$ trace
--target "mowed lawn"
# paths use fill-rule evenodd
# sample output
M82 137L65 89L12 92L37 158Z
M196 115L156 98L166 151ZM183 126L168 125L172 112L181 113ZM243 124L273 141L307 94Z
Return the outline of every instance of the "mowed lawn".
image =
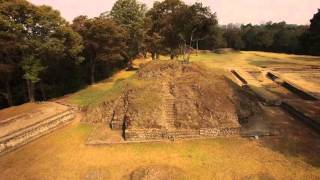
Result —
M258 140L243 138L219 138L213 139L155 143L114 145L110 146L85 146L86 139L92 130L92 125L80 123L78 117L76 121L64 128L56 131L33 142L13 152L0 156L0 179L80 179L97 170L102 171L107 179L120 179L126 177L137 168L158 165L173 167L181 169L187 179L309 179L320 179L320 156L308 156L308 150L298 150L305 143L293 137L279 143L271 145L272 141L262 139ZM212 67L252 66L257 67L267 66L273 63L319 64L320 58L315 57L257 52L239 52L227 54L202 54L198 56L192 55L192 61L203 63L207 66ZM84 106L97 104L118 88L120 83L134 75L136 71L122 71L110 79L85 89L69 97L68 101L77 105ZM313 145L320 148L319 144ZM312 154L316 153L313 149Z

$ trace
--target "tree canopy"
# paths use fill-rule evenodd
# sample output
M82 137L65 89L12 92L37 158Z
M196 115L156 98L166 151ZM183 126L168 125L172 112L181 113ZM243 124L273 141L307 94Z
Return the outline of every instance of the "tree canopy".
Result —
M127 47L128 47L126 51L126 56L128 59L128 67L131 68L132 64L132 60L142 51L144 39L145 37L145 15L147 10L145 4L138 3L136 0L119 0L117 1L116 1L110 13L111 18L121 26L126 32L128 36L126 43Z
M47 6L35 6L23 0L13 0L11 1L4 1L0 6L0 27L1 31L0 36L1 41L0 45L1 47L0 52L1 56L0 63L2 64L9 65L13 67L10 73L7 72L8 78L6 78L6 83L8 86L6 89L6 94L11 93L10 87L11 89L12 73L21 74L20 82L24 78L27 82L29 100L34 102L34 89L33 87L36 83L41 81L42 88L42 95L44 98L46 93L44 85L56 87L56 81L64 81L56 76L53 76L51 72L58 69L61 74L65 75L69 74L60 67L62 62L67 60L69 64L74 64L81 59L78 55L82 52L82 40L80 35L74 32L65 20L60 16L59 12ZM23 85L23 83L19 83L19 87ZM54 91L54 88L49 88Z
M301 38L302 43L303 51L313 55L320 55L320 9L318 9L318 11L313 17L310 21L310 23L311 23L309 28L306 32Z
M106 66L110 65L116 61L120 61L126 58L126 52L124 51L126 48L126 44L125 42L127 38L125 30L121 27L115 22L111 19L103 16L97 18L89 19L85 16L80 16L75 18L72 25L74 30L80 34L83 38L84 47L83 55L85 56L87 64L89 64L90 68L90 76L91 84L95 83L96 70L96 66L99 62Z

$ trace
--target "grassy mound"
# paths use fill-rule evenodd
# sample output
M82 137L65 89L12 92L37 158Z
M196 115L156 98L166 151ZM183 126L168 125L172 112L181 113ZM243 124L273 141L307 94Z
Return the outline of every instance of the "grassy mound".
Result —
M176 129L192 129L197 130L203 128L235 128L240 126L239 122L252 116L260 111L257 101L252 95L244 91L235 85L224 76L223 71L216 69L208 69L203 66L194 63L186 64L176 61L160 61L150 63L138 71L135 76L122 82L121 93L117 92L117 98L107 100L97 107L89 109L87 117L88 121L105 121L112 124L119 129L146 129L150 128L163 129L173 128Z

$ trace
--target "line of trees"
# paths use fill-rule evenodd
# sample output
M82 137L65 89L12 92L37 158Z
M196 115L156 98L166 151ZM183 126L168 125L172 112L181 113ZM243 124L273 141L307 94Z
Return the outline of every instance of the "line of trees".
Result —
M24 0L0 0L0 108L20 104L28 101L45 100L63 95L77 90L88 84L92 84L109 76L117 70L127 67L130 71L132 67L132 61L138 56L145 56L149 53L154 60L158 59L160 54L165 54L174 59L180 56L184 61L189 61L191 51L195 49L212 49L228 47L243 50L258 50L296 53L319 54L320 11L314 16L310 27L306 26L288 25L284 23L269 23L261 25L219 26L215 13L211 12L210 8L198 3L188 5L180 0L165 0L161 2L155 2L151 9L147 9L146 5L134 0L117 0L110 12L102 13L99 17L91 18L84 16L76 17L71 24L62 18L59 12L47 6L36 6Z
M220 34L223 35L218 36L219 40L218 39L215 47L222 48L226 47L233 48L239 50L267 51L274 52L294 53L299 54L320 55L320 8L318 11L310 21L311 25L310 26L304 25L298 25L286 24L285 22L275 23L269 22L264 24L258 25L246 24L248 25L237 25L231 24L224 26L220 26Z
M301 43L301 38L303 34L308 30L308 26L290 25L283 22L277 23L267 22L269 23L258 25L254 25L248 24L239 26L230 24L222 27L223 35L224 40L225 38L225 46L228 47L240 50L268 51L276 52L297 53L301 53L305 52L305 50Z

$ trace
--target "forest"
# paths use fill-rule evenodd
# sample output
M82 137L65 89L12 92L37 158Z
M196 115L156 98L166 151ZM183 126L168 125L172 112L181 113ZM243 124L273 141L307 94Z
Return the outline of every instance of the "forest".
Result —
M106 11L98 17L90 18L86 16L78 16L71 22L66 21L59 12L48 6L36 6L25 0L0 0L0 108L17 105L27 102L42 101L63 96L83 88L89 84L93 84L110 76L115 72L123 68L132 69L132 62L135 58L151 56L153 60L157 60L160 55L166 55L173 59L179 58L185 61L189 61L190 55L195 50L211 50L223 48L232 48L236 50L248 51L250 50L312 55L320 55L320 8L311 19L309 25L296 25L283 22L270 22L258 25L248 24L240 24L219 25L217 18L218 14L213 12L201 3L196 3L189 5L180 0L166 0L159 2L155 2L151 8L135 0L117 0L110 12Z

